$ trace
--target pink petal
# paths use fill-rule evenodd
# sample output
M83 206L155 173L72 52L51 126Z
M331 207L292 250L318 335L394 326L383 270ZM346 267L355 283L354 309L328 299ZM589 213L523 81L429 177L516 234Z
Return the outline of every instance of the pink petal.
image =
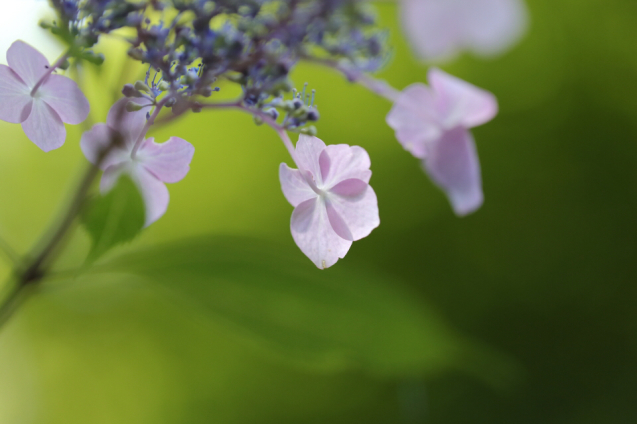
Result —
M147 227L161 217L166 212L169 201L169 193L164 183L159 180L153 175L147 171L142 167L138 166L132 174L133 180L139 188L143 198L146 210L146 215L145 226Z
M0 120L6 121L12 123L20 123L27 119L29 110L25 110L32 100L29 89L19 77L8 67L4 65L0 65Z
M432 90L423 84L419 83L408 86L402 91L386 118L387 124L396 131L396 137L403 147L416 157L425 158L427 143L438 138L441 134L440 121L436 107L435 96Z
M43 101L35 99L31 103L31 109L27 119L22 123L22 127L27 137L45 152L61 147L64 144L66 132L63 122L55 111Z
M345 198L354 198L361 197L365 192L370 185L366 182L359 179L353 178L351 179L347 179L342 181L330 189L329 192Z
M105 124L96 124L91 129L83 134L80 141L80 147L85 156L91 163L96 164L99 157L106 148L113 142L116 132ZM122 146L118 147L114 147L106 158L100 163L100 168L104 170L114 165L130 160L130 152Z
M324 142L316 137L301 134L296 145L296 149L295 149L297 165L302 169L311 173L314 178L317 185L321 185L322 184L319 160L319 155L326 147Z
M328 204L337 212L339 217L343 220L352 236L351 240L358 240L369 235L374 228L378 227L380 223L377 198L375 192L366 182L356 179L350 179L341 182L331 189Z
M321 160L324 164L322 171L322 175L325 189L331 187L346 179L355 178L368 182L371 177L371 173L370 169L371 164L369 156L365 150L358 146L350 146L342 143L338 145L328 145L320 155Z
M168 183L174 183L179 181L184 178L190 169L189 165L194 154L194 147L187 141L177 137L172 137L164 143L160 144L155 143L153 138L145 140L141 145L136 154L137 160L150 172L161 181Z
M284 195L290 204L295 207L307 200L317 197L317 195L311 188L306 181L301 175L300 170L289 168L285 163L281 163L279 171L279 174L281 186Z
M127 172L129 167L127 163L121 163L119 164L112 165L105 170L100 181L100 193L104 194L108 193L116 184L119 178L123 173Z
M334 232L327 216L327 212L323 201L320 196L303 202L296 207L291 218L291 229L292 235L296 243L304 254L320 269L328 268L338 261L339 258L343 258L353 243L340 237Z
M469 49L480 55L489 56L501 53L507 49L520 38L526 28L527 15L523 0L401 0L401 17L406 34L414 49L424 60L439 62L447 61L457 56L462 50Z
M466 46L476 53L485 56L492 56L502 53L519 40L527 28L528 20L527 8L522 0L476 0L467 2L466 16L464 28Z
M431 144L427 157L423 162L426 171L434 181L447 195L456 214L462 216L471 213L480 207L483 202L483 196L480 166L474 140L468 130L458 127L446 133L438 142Z
M42 99L58 113L63 122L75 125L84 121L89 114L90 106L88 101L76 83L69 78L59 75L50 75L38 90L38 93Z
M101 192L105 193L111 190L121 175L127 173L138 188L143 199L145 207L145 226L147 227L161 217L166 212L169 201L169 193L164 183L160 181L153 175L142 167L131 162L127 162L109 167L104 173L100 185Z
M325 205L328 218L331 226L335 233L340 237L346 240L350 241L354 241L353 235L349 229L347 224L336 209L334 207L332 203L329 199L325 199Z
M18 40L13 43L8 50L6 55L8 64L25 83L29 88L33 88L38 80L48 71L49 62L41 53L31 46L22 41Z
M128 99L130 98L122 98L111 107L107 116L107 122L108 126L118 131L122 136L126 145L132 150L134 144L139 137L143 128L146 123L146 114L151 110L151 106L147 106L138 111L130 112L126 111L126 105L132 101L141 105L146 105L150 103L149 100L142 98Z
M436 107L444 125L448 130L457 126L469 128L484 124L494 118L498 111L498 105L495 96L489 92L481 89L460 79L450 75L436 68L432 68L428 75L429 82L436 93Z
M462 10L455 11L450 3L459 3L462 7L462 2L446 0L400 0L402 23L408 39L416 52L422 59L430 61L446 61L456 56L463 45Z

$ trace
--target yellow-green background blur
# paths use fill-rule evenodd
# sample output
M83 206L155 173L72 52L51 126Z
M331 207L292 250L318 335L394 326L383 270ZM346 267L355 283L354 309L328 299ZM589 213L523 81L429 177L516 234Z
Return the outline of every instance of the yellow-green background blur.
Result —
M495 121L474 130L483 171L485 204L477 213L462 220L454 216L443 194L426 178L417 161L401 148L384 119L391 105L327 70L301 64L292 74L296 84L315 88L320 112L319 137L329 144L362 145L372 157L372 184L378 196L382 224L330 270L320 271L296 248L289 232L290 207L279 189L278 164L290 161L275 133L239 112L201 112L152 133L160 142L175 134L194 144L196 151L188 177L170 188L171 200L167 213L130 245L115 250L104 260L165 243L175 253L201 258L214 273L218 255L238 256L241 270L205 285L187 272L171 274L172 290L126 271L51 280L0 331L0 422L8 424L390 423L535 424L636 423L637 415L637 2L631 0L529 0L531 31L513 51L492 61L465 56L443 69L497 94L501 110ZM25 254L60 211L86 162L79 148L80 126L69 126L66 145L47 154L28 141L18 125L0 123L0 235ZM122 45L116 40L100 44L108 57L101 74L87 68L82 83L91 102L93 122L104 121L122 65ZM390 28L396 57L380 76L398 88L426 79L426 66L414 59L400 31L395 5L379 4L382 23ZM78 227L55 269L64 270L81 264L90 243ZM13 13L21 27L36 27L38 17L3 3L4 15ZM302 271L263 280L262 271L288 267ZM258 315L290 325L286 331L263 324ZM136 67L129 76L136 80L144 70ZM11 272L4 262L0 267L3 278Z

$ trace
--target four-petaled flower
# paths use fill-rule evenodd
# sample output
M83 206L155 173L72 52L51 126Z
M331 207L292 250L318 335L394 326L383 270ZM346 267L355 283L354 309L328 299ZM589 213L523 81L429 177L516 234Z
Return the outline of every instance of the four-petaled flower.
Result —
M413 84L401 92L387 118L388 125L394 129L399 142L416 157L422 159L426 172L446 193L456 214L461 215L469 214L481 206L483 198L480 167L474 140L468 129L485 123L494 118L498 110L497 100L492 94L433 67L429 72L428 77L431 87L421 84Z
M66 135L64 123L78 124L85 120L89 112L89 103L77 84L68 77L52 74L47 59L39 52L28 44L18 40L13 43L7 52L7 61L10 66L0 65L0 119L12 123L21 123L24 131L28 138L45 152L61 147L64 143Z
M97 124L89 131L83 134L80 142L81 148L88 160L95 164L102 153L114 140L118 141L98 166L104 171L100 184L101 193L108 192L115 184L120 176L125 173L129 175L139 189L145 203L146 215L145 226L149 225L165 214L169 201L169 193L164 183L175 183L184 178L188 172L195 148L188 142L178 137L172 137L164 143L160 144L155 143L153 138L145 139L144 129L149 106L142 107L140 111L126 112L126 104L132 100L124 98L115 103L108 113L107 124ZM135 99L141 102L145 100Z
M279 174L283 192L287 200L295 207L291 219L291 233L297 245L314 263L317 267L323 269L329 267L345 256L353 242L369 235L371 231L379 225L379 219L376 193L368 184L371 177L369 156L363 148L344 144L327 146L318 138L301 134L295 150L295 160L299 169L292 169L282 162Z
M469 50L481 56L492 56L503 52L516 42L525 31L527 24L527 11L523 0L401 0L401 16L405 31L415 50L424 60L440 62L454 58L463 50Z

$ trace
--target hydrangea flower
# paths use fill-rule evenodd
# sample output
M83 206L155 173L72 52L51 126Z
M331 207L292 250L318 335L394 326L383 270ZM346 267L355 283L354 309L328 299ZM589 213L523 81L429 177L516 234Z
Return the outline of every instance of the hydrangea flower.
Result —
M79 124L87 118L90 107L86 98L76 83L68 77L52 74L49 63L43 55L31 46L18 40L11 45L6 54L9 66L0 65L0 119L12 123L21 123L24 131L28 138L45 152L61 147L64 143L66 135L64 123Z
M414 49L424 60L438 62L451 59L464 50L469 50L480 56L492 56L503 52L519 40L527 25L527 11L523 0L401 0L401 17L405 31Z
M498 110L497 100L494 95L435 68L431 68L428 75L430 87L420 83L409 86L399 95L387 118L388 125L394 129L399 142L416 157L422 159L424 168L429 175L446 193L456 214L461 216L471 213L481 206L483 198L480 166L474 140L468 129L485 123L494 118Z
M296 243L303 252L319 268L324 269L331 266L345 256L353 242L367 236L380 223L379 218L376 194L368 183L371 177L370 160L366 151L361 147L342 144L326 146L319 138L301 134L295 149L295 160L299 169L292 169L282 162L279 173L282 190L287 200L295 207L291 219L291 232Z
M83 134L80 143L81 148L88 160L95 164L102 153L118 134L121 142L114 147L100 163L100 167L104 172L100 184L100 189L103 194L113 188L121 174L128 174L139 189L145 204L146 214L145 226L149 225L161 217L166 211L169 201L169 193L164 183L175 183L186 177L195 149L189 142L177 137L172 137L164 143L160 144L155 143L153 138L145 139L144 128L146 121L146 114L151 106L142 107L139 111L127 112L125 108L130 99L124 98L115 103L109 111L106 124L97 124L89 131Z

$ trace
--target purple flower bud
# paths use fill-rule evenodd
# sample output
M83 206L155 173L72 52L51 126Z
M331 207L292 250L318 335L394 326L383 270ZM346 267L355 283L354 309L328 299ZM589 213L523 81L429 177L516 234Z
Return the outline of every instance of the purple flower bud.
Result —
M140 97L143 95L137 90L136 90L132 84L127 84L123 87L122 92L122 94L126 97Z

